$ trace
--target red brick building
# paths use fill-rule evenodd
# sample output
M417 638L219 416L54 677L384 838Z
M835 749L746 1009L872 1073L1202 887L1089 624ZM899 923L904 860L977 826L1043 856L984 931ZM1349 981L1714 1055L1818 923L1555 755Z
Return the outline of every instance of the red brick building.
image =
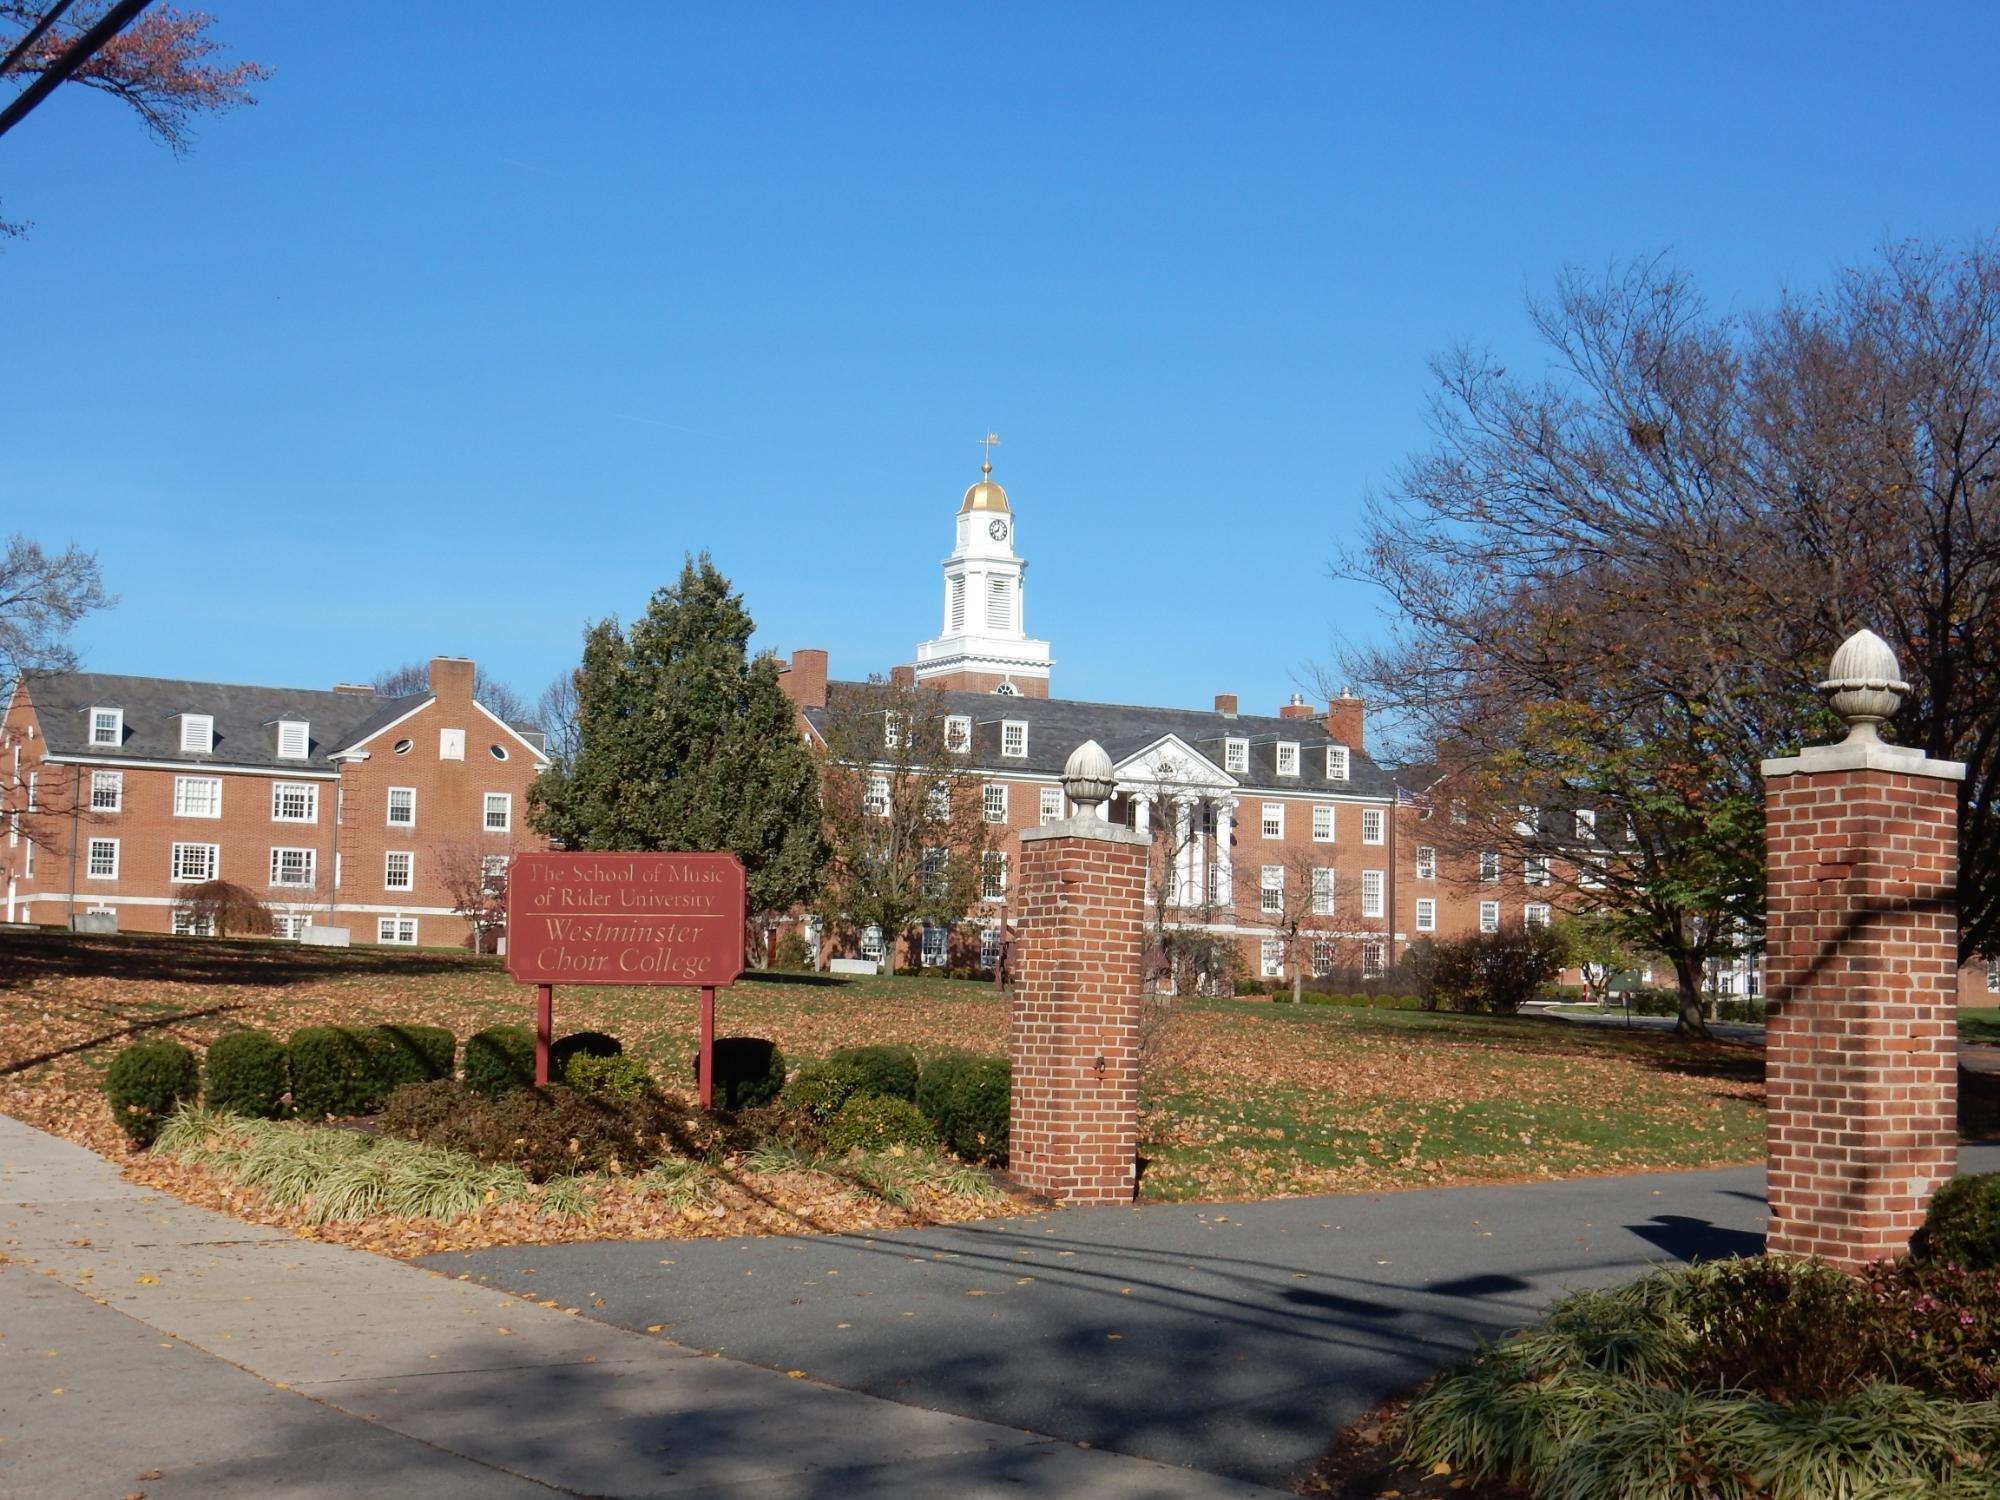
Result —
M498 882L509 854L543 845L525 828L525 792L547 759L537 731L505 722L473 699L474 664L465 658L433 659L428 692L385 699L366 686L316 690L256 687L89 673L35 674L16 684L1 729L7 834L0 856L6 920L58 924L88 913L111 913L122 931L192 931L186 889L217 878L247 888L271 908L275 934L295 937L308 926L345 928L355 943L458 944L468 939L467 891Z

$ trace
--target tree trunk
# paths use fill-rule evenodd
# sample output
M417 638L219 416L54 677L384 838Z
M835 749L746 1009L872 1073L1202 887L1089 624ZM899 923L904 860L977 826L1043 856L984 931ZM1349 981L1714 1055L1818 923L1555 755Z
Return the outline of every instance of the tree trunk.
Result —
M1702 1013L1700 994L1700 968L1689 954L1676 954L1673 960L1678 991L1679 1013L1676 1029L1677 1035L1708 1040L1712 1037Z
M1292 994L1292 1000L1294 1004L1302 1004L1302 983L1303 979L1302 970L1294 963Z

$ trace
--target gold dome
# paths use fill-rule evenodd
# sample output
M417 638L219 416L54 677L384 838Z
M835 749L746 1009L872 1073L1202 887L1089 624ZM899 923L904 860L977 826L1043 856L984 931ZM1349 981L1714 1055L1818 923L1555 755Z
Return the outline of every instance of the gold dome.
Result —
M982 464L983 479L969 487L965 494L959 514L984 511L991 512L1012 513L1006 490L990 479L992 468L990 463Z

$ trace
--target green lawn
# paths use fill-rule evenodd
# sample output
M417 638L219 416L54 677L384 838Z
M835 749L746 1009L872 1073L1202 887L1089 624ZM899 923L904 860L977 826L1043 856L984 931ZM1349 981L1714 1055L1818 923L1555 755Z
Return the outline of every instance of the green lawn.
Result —
M1959 1012L1959 1029L1961 1038L1969 1041L1994 1044L2000 1044L2000 1007L1977 1007L1973 1008L1961 1008Z

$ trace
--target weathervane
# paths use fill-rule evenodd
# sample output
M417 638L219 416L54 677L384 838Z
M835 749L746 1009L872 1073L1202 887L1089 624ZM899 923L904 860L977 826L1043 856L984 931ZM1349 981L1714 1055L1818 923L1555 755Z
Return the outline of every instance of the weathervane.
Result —
M992 471L990 456L992 448L1001 445L1001 440L995 432L990 432L978 441L983 450L982 473L989 475Z

